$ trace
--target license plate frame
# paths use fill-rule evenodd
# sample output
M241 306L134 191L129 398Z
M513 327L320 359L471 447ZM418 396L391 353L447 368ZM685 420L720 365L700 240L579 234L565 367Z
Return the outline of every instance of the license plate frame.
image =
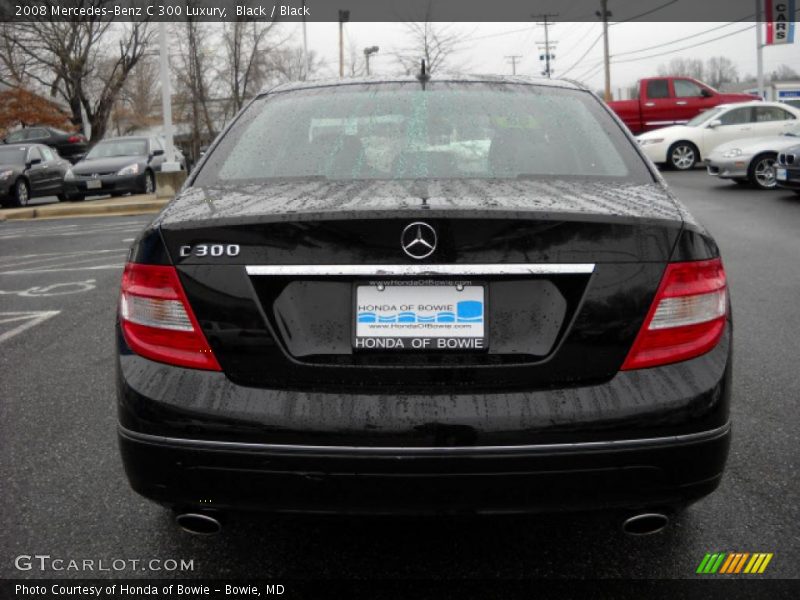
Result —
M354 281L352 289L352 347L354 352L461 352L475 353L488 351L489 331L488 313L489 285L484 281L441 281L435 280L391 281ZM378 320L380 315L390 316L391 310L375 311L376 320L370 324L360 320L359 300L362 308L378 295L384 299L385 304L396 308L397 320L387 322ZM442 310L421 310L425 306ZM421 298L416 301L408 301L408 297ZM416 313L412 322L410 313ZM405 320L400 321L401 311ZM410 308L408 304L417 304ZM362 295L361 290L368 292Z
M86 189L89 190L102 189L102 181L99 179L91 179L86 181Z

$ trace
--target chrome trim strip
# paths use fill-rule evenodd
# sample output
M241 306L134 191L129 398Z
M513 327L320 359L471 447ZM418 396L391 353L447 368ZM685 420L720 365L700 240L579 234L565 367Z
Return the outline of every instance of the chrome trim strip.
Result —
M592 274L596 265L592 263L571 263L551 264L539 263L535 264L457 264L355 265L246 265L247 275L296 276L403 276L434 275L537 275L560 274Z
M206 440L167 437L135 432L118 424L118 430L120 435L134 441L192 447L205 447L211 450L269 451L279 453L320 453L350 455L356 454L373 455L437 455L502 454L546 453L553 452L570 453L574 452L633 449L641 447L688 443L711 440L727 435L731 428L730 421L724 425L711 430L666 437L588 442L503 446L411 447L331 446L276 444Z

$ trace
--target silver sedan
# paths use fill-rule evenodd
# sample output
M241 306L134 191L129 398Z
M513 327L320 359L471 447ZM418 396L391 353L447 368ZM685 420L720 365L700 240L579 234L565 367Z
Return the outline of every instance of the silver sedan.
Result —
M761 189L776 189L774 165L779 151L798 144L800 133L800 123L783 135L752 139L744 139L723 144L717 147L706 157L705 164L709 175L713 175L725 179L731 179L740 184L745 185L750 184Z

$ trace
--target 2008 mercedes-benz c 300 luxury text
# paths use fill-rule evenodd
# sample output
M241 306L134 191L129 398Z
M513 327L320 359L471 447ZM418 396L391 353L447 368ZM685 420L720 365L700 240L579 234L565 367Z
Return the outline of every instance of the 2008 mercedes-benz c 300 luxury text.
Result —
M286 84L255 98L215 142L182 191L135 241L123 274L117 332L120 447L127 475L136 492L176 510L188 527L216 529L217 515L234 509L350 513L545 512L559 510L618 509L633 515L628 529L653 530L665 522L665 516L715 490L721 478L730 440L731 322L726 279L716 244L673 195L624 127L594 94L569 82L477 77L422 77Z

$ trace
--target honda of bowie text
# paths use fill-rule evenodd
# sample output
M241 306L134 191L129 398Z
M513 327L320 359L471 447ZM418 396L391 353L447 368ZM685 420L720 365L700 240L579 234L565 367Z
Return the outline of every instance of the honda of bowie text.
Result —
M430 75L413 77L285 84L256 97L215 141L178 195L134 242L124 271L117 325L120 450L128 478L135 491L176 511L178 522L193 532L215 532L225 511L244 510L337 513L493 513L609 509L625 512L631 533L662 528L670 515L713 491L720 483L729 447L732 327L724 268L715 241L676 199L620 120L589 90L561 81Z

